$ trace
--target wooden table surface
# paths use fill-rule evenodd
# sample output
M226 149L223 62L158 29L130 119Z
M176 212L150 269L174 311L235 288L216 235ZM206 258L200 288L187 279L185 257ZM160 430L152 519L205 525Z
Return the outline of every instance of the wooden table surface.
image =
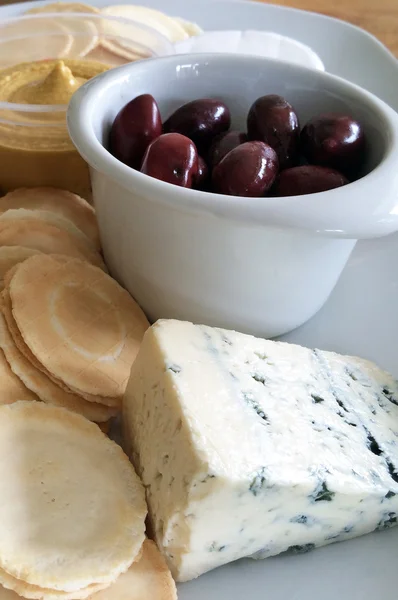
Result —
M398 0L273 0L273 3L322 13L331 16L346 20L367 30L377 37L398 57ZM0 5L8 4L16 0L0 0ZM131 3L139 4L139 0L131 0ZM113 1L117 4L117 0Z

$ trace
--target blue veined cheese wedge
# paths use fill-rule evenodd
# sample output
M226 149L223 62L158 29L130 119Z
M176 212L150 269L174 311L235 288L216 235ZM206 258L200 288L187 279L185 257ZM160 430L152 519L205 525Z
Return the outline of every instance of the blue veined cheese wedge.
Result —
M132 457L144 482L155 537L177 581L187 581L213 568L246 556L262 558L288 551L298 552L394 526L398 518L398 384L392 377L368 361L284 343L260 339L235 332L164 319L148 330L132 370L124 402L124 426Z

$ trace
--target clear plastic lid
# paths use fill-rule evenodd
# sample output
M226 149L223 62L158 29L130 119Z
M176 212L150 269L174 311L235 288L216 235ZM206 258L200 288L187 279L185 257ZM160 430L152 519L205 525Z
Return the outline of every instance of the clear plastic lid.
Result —
M0 124L17 125L32 127L59 127L64 121L69 97L77 87L87 80L105 70L133 61L174 53L173 45L154 29L127 19L105 16L99 13L56 13L32 14L0 21Z

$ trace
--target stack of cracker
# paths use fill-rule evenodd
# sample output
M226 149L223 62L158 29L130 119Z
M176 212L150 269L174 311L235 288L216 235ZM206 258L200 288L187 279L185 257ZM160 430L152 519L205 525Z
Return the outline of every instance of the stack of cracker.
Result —
M169 571L155 544L145 538L145 520L147 511L143 486L122 449L104 435L97 426L78 415L64 409L37 402L22 402L0 407L0 480L4 482L1 493L0 514L0 600L18 600L19 596L34 600L152 600L176 600L176 588Z
M25 12L26 15L52 13L48 18L48 29L52 31L61 25L66 35L63 39L63 44L57 39L57 47L53 49L54 57L63 58L83 58L103 62L112 66L122 65L127 61L133 61L152 57L146 46L149 41L144 31L140 34L136 24L141 23L145 26L149 26L173 43L187 39L193 36L201 35L203 31L196 23L192 23L178 17L172 17L161 11L133 4L114 4L100 9L83 3L69 2L55 2L36 7ZM76 19L72 14L65 19L65 13L80 13L80 18ZM62 20L54 18L55 13L64 13ZM90 17L94 14L106 16L103 20ZM129 21L133 21L134 25L129 25ZM27 25L23 27L25 34Z
M6 383L0 394L0 404L9 404L18 400L38 400L72 410L99 424L105 424L118 413L131 368L143 336L149 324L144 314L129 294L108 275L100 253L98 232L94 209L85 201L74 194L49 188L35 188L15 191L0 199L0 279L1 295L0 332L0 372L8 374L2 377Z
M146 505L143 486L121 448L107 438L90 420L105 428L110 418L118 412L133 362L148 323L142 311L128 293L108 275L100 253L99 235L93 208L81 198L69 192L47 188L16 190L0 200L0 480L6 483L0 495L0 600L18 600L21 596L31 600L176 600L176 587L164 560L153 542L145 538Z
M35 252L62 254L85 260L103 269L106 269L100 253L99 234L94 209L86 201L75 194L66 191L53 188L25 188L11 192L0 199L0 265L3 269L0 273L0 280L4 275L4 266L7 267L7 260L17 260L19 248L28 249ZM14 247L13 255L3 248Z

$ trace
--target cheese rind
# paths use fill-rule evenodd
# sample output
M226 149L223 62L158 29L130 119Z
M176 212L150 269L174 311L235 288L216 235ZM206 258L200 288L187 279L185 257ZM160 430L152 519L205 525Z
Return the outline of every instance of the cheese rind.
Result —
M132 457L145 485L154 534L176 579L186 581L223 564L247 556L262 558L288 551L300 552L395 525L398 518L398 384L392 377L368 361L284 343L260 339L235 332L170 320L157 322L146 334L139 354L133 366L124 402L124 426Z

